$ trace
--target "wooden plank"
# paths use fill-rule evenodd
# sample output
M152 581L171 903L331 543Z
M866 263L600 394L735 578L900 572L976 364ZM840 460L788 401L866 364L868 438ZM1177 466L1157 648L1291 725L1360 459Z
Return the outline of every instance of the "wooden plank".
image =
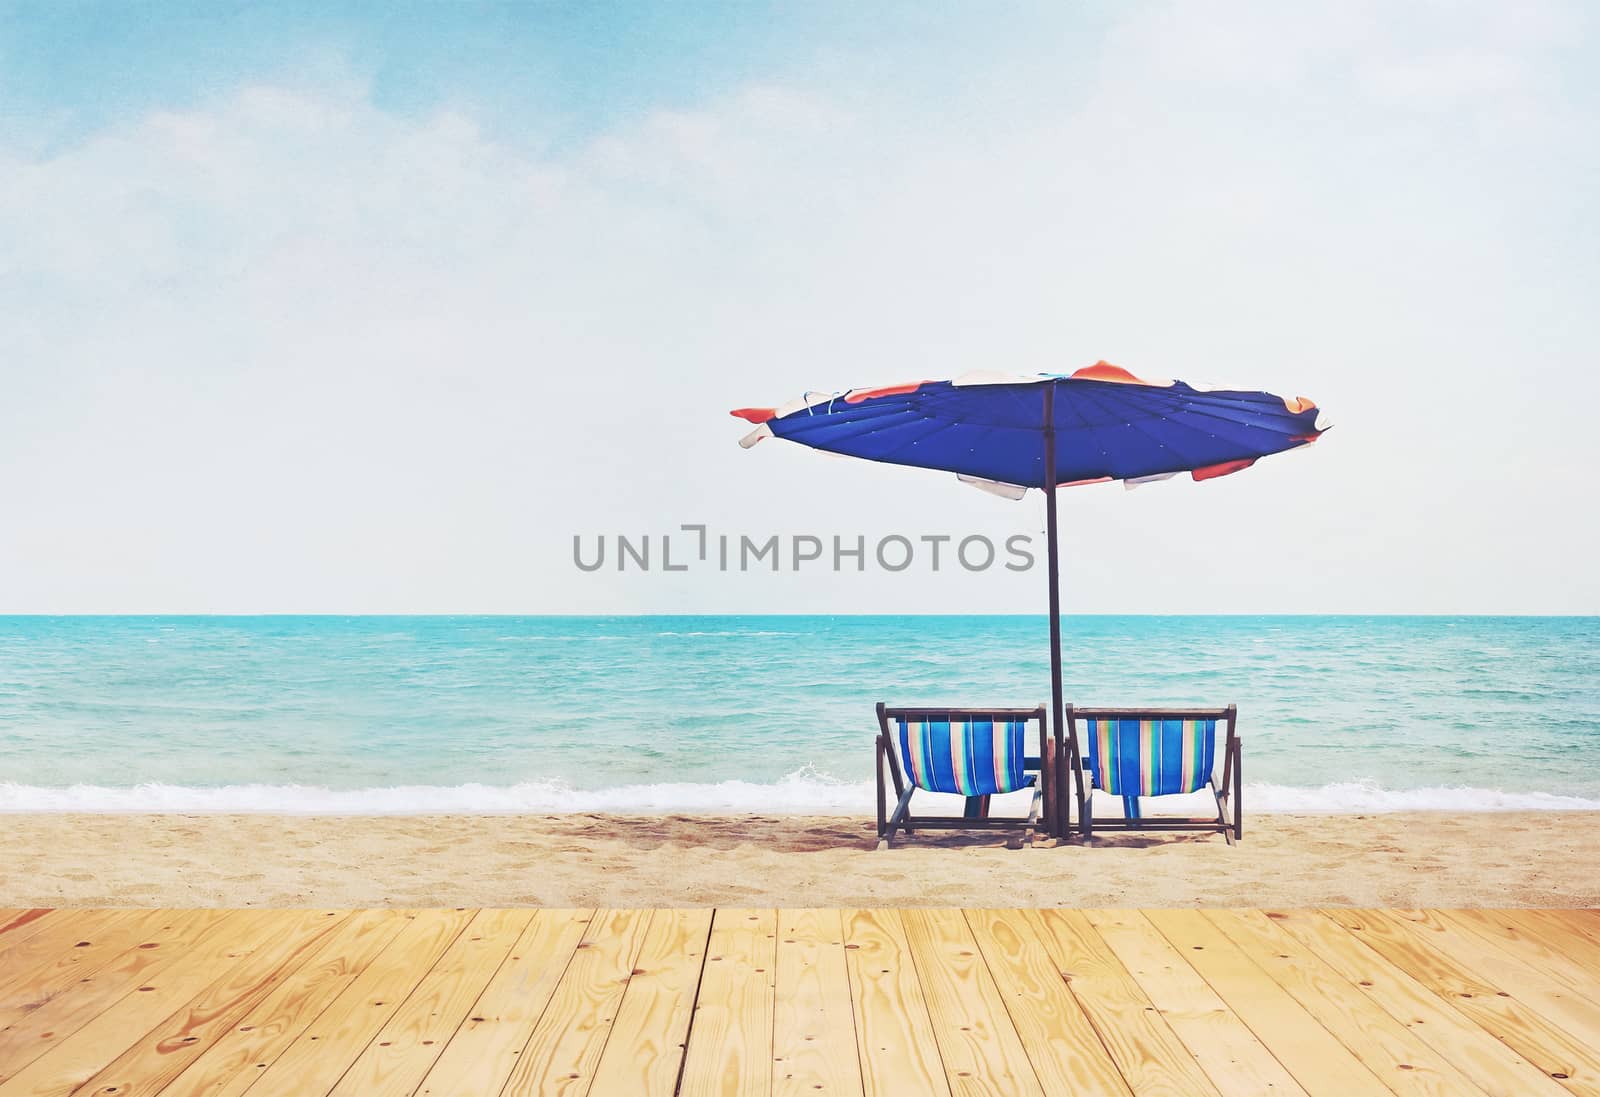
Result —
M1515 925L1519 931L1583 965L1591 974L1591 983L1600 969L1600 935L1591 937L1575 922L1577 912L1548 909L1510 909L1478 912L1486 916L1501 917Z
M1362 943L1334 921L1315 911L1270 911L1260 912L1429 1045L1493 1097L1517 1097L1522 1094L1561 1097L1567 1092L1535 1065L1477 1025L1411 975Z
M426 910L415 913L387 948L266 1068L248 1091L251 1097L305 1097L309 1094L326 1094L470 922L473 910Z
M1437 995L1446 1000L1490 1034L1502 1040L1545 1073L1558 1080L1571 1091L1600 1097L1600 1056L1523 1003L1488 982L1452 958L1430 947L1401 921L1386 918L1379 912L1332 908L1322 913Z
M418 1089L419 1097L500 1093L594 916L593 910L538 910L449 1043Z
M0 912L0 961L2 961L6 952L16 944L21 942L40 928L42 921L54 913L53 908L8 908Z
M349 917L348 912L285 911L276 913L271 935L190 1001L159 1022L127 1050L79 1086L84 1093L136 1097L153 1097L247 1014L316 952L328 935ZM141 1032L149 1023L142 1018L131 1028Z
M359 910L334 930L310 959L249 1012L236 1026L213 1042L182 1074L161 1091L162 1097L239 1097L257 1078L392 941L409 921L408 912L389 910Z
M330 1097L411 1097L485 987L533 917L530 910L480 910L381 1029L330 1092Z
M1188 964L1174 946L1137 910L1084 911L1084 915L1218 1088L1226 1094L1304 1094L1304 1090L1244 1022L1217 995L1207 982Z
M79 986L86 975L97 970L131 946L140 942L140 935L170 919L170 912L124 911L125 916L103 923L90 937L81 937L75 932L54 942L54 955L14 971L8 958L0 959L0 1015L0 1031L37 1011L58 994Z
M1600 944L1600 910L1590 909L1534 909L1521 911L1526 915L1553 919L1561 923L1565 935L1569 936L1576 935L1584 937L1596 944Z
M1090 1019L1112 1059L1135 1094L1156 1097L1192 1097L1219 1093L1193 1056L1083 914L1079 911L1050 909L1026 912L1073 994Z
M75 985L44 1000L0 1031L0 1082L7 1079L73 1035L120 1000L133 993L151 994L138 989L164 979L164 972L207 938L206 934L230 918L228 912L214 911L167 912L165 919L158 918L111 960L79 979Z
M587 1094L652 915L648 910L608 910L595 915L562 976L502 1091L504 1097L552 1097Z
M1396 1094L1441 1097L1456 1095L1483 1097L1483 1091L1450 1062L1317 957L1314 953L1257 911L1206 911L1204 915L1361 1061Z
M1240 1093L1347 1092L1367 1069L1388 1093L1600 1096L1600 943L1593 914L1561 911L1295 912L939 911L621 912L594 926L585 912L428 912L430 931L406 914L361 911L340 922L324 912L55 911L26 923L0 967L0 1096L78 1093L84 1097L229 1097L293 1094L672 1094L681 1060L684 1093L858 1092L877 1095L1019 1092L1124 1093L1113 1065L1138 1093ZM453 918L457 932L433 938Z
M1128 1095L1130 1090L1033 927L1022 912L1013 910L968 910L966 919L1039 1081L1048 1093Z
M938 1054L927 1009L897 910L850 910L842 913L847 971L849 975L864 1093L869 1097L949 1097L950 1091Z
M848 971L846 967L842 917L838 909L798 909L778 911L773 1041L773 1092L776 1097L792 1097L797 1094L852 1095L859 1097L863 1092Z
M138 924L141 912L131 910L86 910L79 912L59 912L68 916L40 920L37 930L19 941L0 955L0 1018L15 1015L20 1005L43 999L42 986L56 984L61 970L76 971L79 956L113 932L119 924Z
M326 919L323 912L304 912L301 919L286 920L279 912L249 911L234 913L218 923L195 944L157 974L147 975L140 985L0 1084L0 1097L55 1097L73 1090L141 1040L154 1023L173 1014L257 952L275 948L287 936L299 937Z
M1560 934L1550 941L1536 924L1527 922L1518 916L1522 912L1502 910L1451 910L1434 912L1437 916L1471 931L1524 963L1594 1001L1600 993L1600 945L1594 945L1578 933Z
M776 912L771 910L719 909L715 913L686 1052L680 1092L684 1097L707 1097L711 1095L738 1095L742 1097L766 1097L771 1093L776 949Z
M711 909L655 910L596 1071L591 1094L628 1094L640 1097L673 1097L679 1077L712 922Z
M1043 1094L1043 1090L965 918L959 910L910 908L900 912L944 1067L953 1095L996 1095Z
M1143 912L1218 995L1273 1052L1307 1092L1315 1097L1387 1097L1391 1091L1350 1051L1198 910L1152 910Z
M1600 1004L1578 993L1561 981L1514 956L1505 949L1433 911L1392 911L1382 911L1382 916L1404 926L1438 952L1450 957L1501 993L1507 993L1538 1012L1589 1048L1600 1048Z
M0 938L3 938L8 929L17 928L15 924L17 917L35 910L41 912L41 914L51 908L0 908Z

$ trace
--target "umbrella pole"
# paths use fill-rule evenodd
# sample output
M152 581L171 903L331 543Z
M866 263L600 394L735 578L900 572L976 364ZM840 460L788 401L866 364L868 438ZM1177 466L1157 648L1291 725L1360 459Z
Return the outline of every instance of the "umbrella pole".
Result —
M1055 818L1050 820L1049 830L1057 838L1064 838L1069 828L1066 781L1059 780L1068 768L1068 760L1065 756L1064 703L1060 627L1059 567L1056 492L1056 434L1054 424L1055 385L1047 382L1044 387L1043 433L1045 468L1044 476L1047 525L1047 555L1052 696L1052 732L1056 745L1056 772L1051 778L1054 783ZM1071 766L1071 772L1076 775L1076 766Z

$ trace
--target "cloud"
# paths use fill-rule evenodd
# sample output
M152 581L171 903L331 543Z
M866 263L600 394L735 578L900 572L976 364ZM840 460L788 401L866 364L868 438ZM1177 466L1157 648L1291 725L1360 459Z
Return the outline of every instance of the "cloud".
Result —
M1570 234L1586 215L1571 181L1593 164L1592 122L1535 73L1556 62L1556 34L1488 42L1454 28L1445 47L1360 8L1286 22L1269 6L1195 11L1184 5L1122 20L1101 41L1092 80L1043 60L917 107L863 84L767 82L648 112L572 148L521 142L465 110L386 112L354 78L243 86L198 106L119 123L51 156L0 147L0 503L16 528L0 548L0 607L19 610L453 610L1036 609L1038 577L756 578L677 583L664 576L578 576L569 561L571 534L658 531L696 520L759 532L1036 531L1038 518L928 474L831 462L772 444L741 454L726 407L779 401L805 390L999 368L1062 369L1107 356L1151 374L1230 381L1316 396L1342 425L1317 452L1202 487L1075 494L1067 517L1077 609L1597 608L1600 592L1584 563L1595 521L1564 503L1596 454L1577 409L1596 393L1586 362L1594 255ZM1440 108L1488 119L1512 101L1542 124L1530 131L1418 123ZM1506 575L1533 523L1563 547L1545 569ZM1211 548L1175 550L1161 530L1213 528Z

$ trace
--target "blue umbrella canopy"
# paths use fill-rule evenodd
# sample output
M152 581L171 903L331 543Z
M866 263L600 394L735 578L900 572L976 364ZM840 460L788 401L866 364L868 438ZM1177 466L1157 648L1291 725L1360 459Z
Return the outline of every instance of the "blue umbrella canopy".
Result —
M1313 402L1303 397L1284 398L1265 392L1209 388L1176 381L1148 381L1103 361L1069 375L1008 378L977 374L955 380L928 381L828 395L813 394L785 408L743 408L732 413L760 425L743 443L748 446L770 435L822 450L882 462L948 471L1000 491L1118 481L1139 483L1189 472L1198 481L1242 470L1261 457L1310 444L1327 428ZM1054 470L1047 470L1043 441L1046 392L1051 396L1056 441Z
M1064 703L1060 626L1059 561L1056 488L1120 480L1131 486L1188 472L1197 482L1241 471L1262 457L1313 443L1329 427L1311 399L1142 378L1103 361L1068 375L1004 376L982 372L947 381L925 381L832 394L810 394L783 408L738 408L733 414L757 425L740 443L746 448L774 436L825 451L882 462L947 471L997 494L1019 499L1031 487L1045 490L1053 725L1058 756L1069 759L1075 776L1081 820L1085 799L1075 736L1063 735ZM1060 793L1049 812L1051 833L1064 836L1070 822Z

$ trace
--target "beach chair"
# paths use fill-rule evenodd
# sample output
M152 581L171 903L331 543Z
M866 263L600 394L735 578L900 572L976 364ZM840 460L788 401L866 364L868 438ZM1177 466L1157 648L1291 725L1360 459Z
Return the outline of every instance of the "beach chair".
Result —
M887 849L897 829L909 835L918 829L1025 830L1030 845L1053 781L1055 746L1048 738L1046 708L1010 709L892 708L881 702L876 706L879 726L876 748L877 831L880 849ZM962 816L923 816L911 814L912 794L918 790L965 796ZM990 797L1024 789L1034 790L1027 817L989 817ZM1037 723L1039 755L1031 756L1026 751L1028 722ZM888 803L891 783L896 801L891 811ZM1047 809L1044 818L1055 817Z
M1077 773L1080 829L1086 839L1099 830L1181 831L1186 830L1221 832L1230 846L1242 838L1241 746L1237 731L1236 705L1218 709L1087 709L1067 706L1063 721L1068 731L1067 757L1069 766L1081 767ZM1143 817L1140 801L1145 798L1195 793L1208 788L1217 803L1215 818ZM1095 821L1092 808L1093 789L1123 798L1124 819ZM1222 774L1219 784L1214 769L1218 753L1217 723L1225 724L1225 738L1221 746Z

